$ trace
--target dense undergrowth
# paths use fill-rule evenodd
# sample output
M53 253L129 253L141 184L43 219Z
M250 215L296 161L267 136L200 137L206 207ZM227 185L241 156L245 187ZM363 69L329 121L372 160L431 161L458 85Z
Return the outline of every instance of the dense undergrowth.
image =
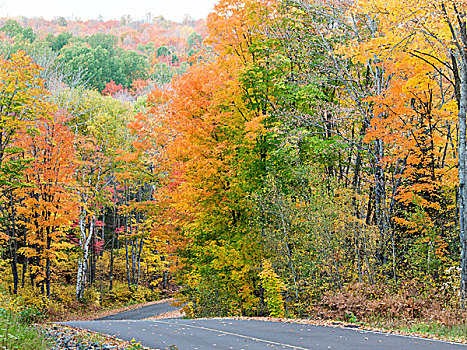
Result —
M16 313L21 318L28 322L56 321L86 317L100 311L158 300L162 297L173 294L173 287L162 290L156 285L150 285L145 271L141 272L142 280L139 285L129 285L125 278L125 266L123 257L116 258L113 274L112 290L109 290L109 270L107 265L109 252L105 252L101 258L96 264L96 272L93 282L89 284L81 300L76 300L76 280L73 271L73 254L70 259L59 262L53 272L52 277L50 299L43 294L40 284L32 283L26 278L24 285L19 288L16 296L11 295L11 276L6 275L0 286L0 307L10 312Z
M398 330L410 333L432 334L444 339L459 340L467 340L467 311L460 309L454 298L450 303L445 296L431 288L427 289L422 285L411 281L394 286L384 285L375 286L360 284L352 284L338 291L325 293L321 299L315 305L308 307L309 314L312 318L331 319L352 323L363 324L391 330Z

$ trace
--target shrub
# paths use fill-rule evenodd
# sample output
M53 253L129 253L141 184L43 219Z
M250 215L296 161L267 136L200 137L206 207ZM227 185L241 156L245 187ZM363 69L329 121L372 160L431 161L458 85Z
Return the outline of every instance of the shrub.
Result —
M101 294L97 291L95 289L89 288L85 290L84 297L84 302L87 304L98 307L100 306Z
M34 323L39 322L44 319L44 315L38 308L34 307L28 307L23 309L19 312L18 317L19 321L25 324L30 324Z
M264 289L265 300L268 307L270 316L275 317L284 317L284 304L281 292L285 290L285 286L273 269L271 263L266 258L263 262L263 270L259 275L261 282L261 284Z
M458 309L446 307L443 301L437 295L428 293L423 286L412 280L399 285L394 291L386 285L351 284L338 291L331 291L324 293L320 301L308 309L310 313L322 318L329 318L341 320L368 321L376 317L395 320L425 320L434 321L448 326L460 323L465 316Z
M159 289L151 290L143 286L139 286L137 290L133 285L130 291L128 288L128 284L116 281L113 288L112 292L102 293L102 306L107 307L113 304L121 304L121 305L133 303L142 303L147 301L151 301L158 300L160 295Z

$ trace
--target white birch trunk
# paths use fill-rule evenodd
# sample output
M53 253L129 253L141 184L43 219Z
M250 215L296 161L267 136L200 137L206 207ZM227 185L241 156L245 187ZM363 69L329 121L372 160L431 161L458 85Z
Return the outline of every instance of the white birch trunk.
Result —
M86 213L82 213L79 220L80 234L80 247L84 255L79 259L78 264L77 278L76 291L76 299L80 300L84 297L84 293L86 284L86 278L88 266L87 262L91 240L93 234L95 219L95 215L93 215L91 221L89 225L89 230L87 230L86 219Z
M461 301L462 307L465 307L467 288L467 258L466 253L467 245L466 226L467 222L466 209L467 198L466 175L466 131L467 127L466 123L467 101L467 60L464 56L461 60L460 68L461 72L460 76L461 84L460 88L459 119L459 202L459 233L461 253L460 261L461 273Z

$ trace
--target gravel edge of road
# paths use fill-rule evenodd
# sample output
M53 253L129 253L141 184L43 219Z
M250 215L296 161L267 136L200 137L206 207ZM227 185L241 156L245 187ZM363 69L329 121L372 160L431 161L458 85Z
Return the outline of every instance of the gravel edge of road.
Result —
M113 336L76 327L68 326L52 323L46 323L48 324L36 325L35 326L40 332L45 335L46 339L54 343L52 349L62 350L74 349L74 347L70 348L67 344L72 342L80 344L88 349L105 349L108 345L107 349L120 350L124 350L131 349L134 344L123 340ZM139 349L154 350L147 347L140 345ZM99 347L95 348L90 346L89 344L98 344ZM96 338L99 341L96 343Z

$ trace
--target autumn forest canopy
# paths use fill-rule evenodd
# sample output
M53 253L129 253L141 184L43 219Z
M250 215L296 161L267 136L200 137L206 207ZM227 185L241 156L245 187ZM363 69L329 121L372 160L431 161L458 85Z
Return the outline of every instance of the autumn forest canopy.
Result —
M221 0L205 21L186 17L182 24L151 16L139 22L125 16L116 21L22 18L0 18L0 209L1 293L16 308L58 319L86 307L102 308L118 304L147 301L174 294L189 316L238 316L317 317L365 321L376 317L433 321L448 325L464 320L467 294L467 188L466 184L467 40L466 18L467 0L418 0Z

